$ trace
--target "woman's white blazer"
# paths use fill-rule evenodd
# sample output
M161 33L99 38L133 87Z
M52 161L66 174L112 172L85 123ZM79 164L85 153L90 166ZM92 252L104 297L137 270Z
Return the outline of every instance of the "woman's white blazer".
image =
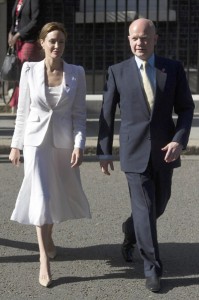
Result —
M54 108L50 107L46 98L45 91L45 71L44 60L39 62L25 62L22 69L19 88L19 98L16 122L15 129L11 145L11 147L21 149L26 145L35 146L39 146L42 142L48 129L52 130L53 143L55 148L80 148L84 149L86 136L86 86L84 69L80 66L64 63L62 89L59 100Z

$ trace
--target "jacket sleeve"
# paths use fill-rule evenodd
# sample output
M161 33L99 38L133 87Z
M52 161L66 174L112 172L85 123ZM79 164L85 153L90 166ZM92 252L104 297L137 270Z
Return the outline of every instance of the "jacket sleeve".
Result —
M180 63L178 63L177 80L176 94L175 96L174 111L177 115L178 116L176 126L175 134L172 141L174 141L180 143L183 147L183 149L185 149L187 145L191 128L193 116L194 108L195 107L186 77L185 71Z
M108 71L107 78L104 90L102 107L101 110L99 121L99 131L98 138L97 151L97 155L112 155L112 150L114 131L114 124L116 108L118 103L119 103L120 97L117 88L112 67L109 67Z
M77 88L75 97L74 102L72 108L72 120L73 126L74 146L75 148L79 148L84 149L85 145L86 137L86 86L85 73L84 69L80 66L77 66L77 74L78 72L77 81Z
M42 0L33 0L35 1L30 1L30 12L31 19L29 23L25 26L22 27L24 28L20 28L19 31L20 35L23 40L30 36L34 33L35 36L35 32L38 32L40 26L40 21L39 19L41 18L40 13L40 1ZM22 14L23 16L23 12L22 10Z
M30 94L28 80L28 73L30 69L28 62L24 62L21 73L19 88L19 94L18 105L16 121L15 128L11 144L11 148L17 148L21 150L23 148L24 138L25 129L26 125L26 121L28 117L30 108Z

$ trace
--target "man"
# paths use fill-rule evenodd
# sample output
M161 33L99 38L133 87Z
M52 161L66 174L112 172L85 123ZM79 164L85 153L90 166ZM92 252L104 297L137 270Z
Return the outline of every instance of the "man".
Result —
M123 245L123 255L128 246L137 243L138 250L144 262L144 272L146 279L146 288L157 293L160 289L160 279L162 275L162 265L159 254L156 225L156 219L164 212L171 193L171 185L173 169L180 166L180 153L187 146L193 115L194 105L183 68L179 62L156 56L153 51L158 38L152 20L141 18L132 22L129 28L129 42L134 57L110 67L109 68L100 118L97 151L99 156L101 169L104 174L110 175L110 169L115 170L111 158L114 129L115 109L119 104L121 117L120 138L120 157L121 169L125 174L128 182L132 211L132 215L122 227L127 234ZM178 117L175 125L172 117L173 109Z

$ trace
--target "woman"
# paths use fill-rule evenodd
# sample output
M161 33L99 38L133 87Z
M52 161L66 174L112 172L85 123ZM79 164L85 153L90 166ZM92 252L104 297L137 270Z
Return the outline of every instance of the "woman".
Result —
M42 1L38 0L16 0L12 10L12 25L9 32L8 37L8 42L9 46L16 48L17 54L22 64L25 61L38 61L42 59L41 50L40 46L37 42L38 34L41 28L42 12ZM16 108L18 103L18 96L19 92L18 85L17 81L15 85L15 90L12 97L10 104L11 108Z
M49 286L51 282L51 276L49 258L54 258L56 254L56 249L52 239L52 232L53 224L69 219L90 217L90 211L88 202L81 185L79 166L82 162L84 148L85 144L86 110L85 93L86 95L85 74L82 67L68 64L61 58L65 47L66 33L62 24L55 22L50 22L43 27L40 34L40 42L45 54L45 60L36 63L30 62L24 62L21 74L19 100L15 129L11 146L11 152L9 158L14 165L18 166L20 159L20 149L23 148L25 173L24 178L11 219L24 224L32 224L36 226L40 255L40 266L39 283L44 286Z

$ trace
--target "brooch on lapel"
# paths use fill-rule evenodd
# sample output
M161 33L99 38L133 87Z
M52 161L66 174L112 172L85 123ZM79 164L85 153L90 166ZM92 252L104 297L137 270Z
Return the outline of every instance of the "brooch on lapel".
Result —
M73 76L72 79L74 81L76 81L76 77Z
M70 90L70 88L68 84L66 82L65 87L66 85L66 91L69 92Z

